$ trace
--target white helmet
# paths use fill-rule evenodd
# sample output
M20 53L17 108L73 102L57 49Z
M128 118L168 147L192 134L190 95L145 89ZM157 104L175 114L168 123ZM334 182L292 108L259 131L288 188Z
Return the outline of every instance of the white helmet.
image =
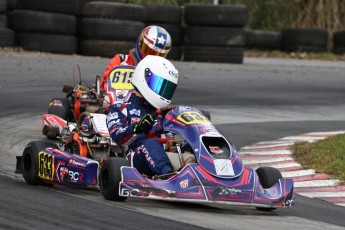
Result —
M171 62L164 58L159 56L148 55L142 60L139 63L136 67L132 79L132 83L145 99L154 107L158 109L166 106L170 104L173 95L177 86L178 78L178 71Z

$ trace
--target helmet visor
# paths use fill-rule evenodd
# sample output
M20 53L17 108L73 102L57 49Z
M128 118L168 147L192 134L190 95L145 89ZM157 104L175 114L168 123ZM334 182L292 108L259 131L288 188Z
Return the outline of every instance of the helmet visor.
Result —
M171 100L177 86L176 84L151 72L150 69L146 69L145 72L146 81L149 87L149 88L162 97L168 100Z
M165 57L167 56L169 49L160 49L160 51L154 49L150 47L150 45L145 42L143 38L140 42L140 46L141 46L140 50L143 57L148 56L146 55L151 55Z

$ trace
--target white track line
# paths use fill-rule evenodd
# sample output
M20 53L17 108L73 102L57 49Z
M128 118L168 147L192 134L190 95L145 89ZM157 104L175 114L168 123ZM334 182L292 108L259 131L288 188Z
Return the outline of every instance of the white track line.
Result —
M241 155L259 155L257 156L261 155L263 156L264 155L283 155L288 154L292 155L292 151L290 150L277 150L273 151L266 151L258 152L260 151L254 152L241 151L237 152Z
M310 181L294 182L294 187L299 188L303 188L322 187L335 186L341 181L337 180L317 180L313 181Z
M303 135L326 135L324 136L329 135L333 135L344 134L345 132L345 131L332 131L330 132L314 132L302 134Z
M313 169L309 169L307 170L300 170L289 172L282 172L282 176L285 177L291 178L294 177L304 176L313 175L315 174L315 170Z
M246 149L257 149L272 148L276 147L289 146L293 144L293 142L288 142L290 143L280 144L276 144L260 145L256 146L256 145L249 146L245 146L241 148L241 150Z
M297 193L303 196L312 197L310 198L317 197L321 197L319 198L326 197L344 197L345 199L345 192L308 192L304 193Z
M345 203L335 203L336 205L343 206L345 207Z
M291 157L279 157L281 158L277 157L279 158L268 159L256 160L243 160L243 163L246 164L252 164L267 163L271 163L285 161L290 161L294 159Z
M286 137L280 139L282 140L287 140L302 141L315 141L324 139L327 137L312 137L308 136L310 137L306 136L290 136Z

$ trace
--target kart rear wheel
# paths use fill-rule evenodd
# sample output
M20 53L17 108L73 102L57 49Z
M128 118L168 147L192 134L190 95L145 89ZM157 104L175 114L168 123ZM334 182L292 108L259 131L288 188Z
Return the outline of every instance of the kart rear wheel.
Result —
M261 186L265 189L270 188L278 182L278 180L282 178L282 174L281 173L278 169L271 167L258 167L260 168L256 169L256 172L259 178ZM264 211L271 211L276 209L277 208L256 207L257 210Z
M28 184L35 185L50 185L50 184L43 182L38 176L38 172L39 168L38 163L38 153L43 150L47 148L54 148L58 149L58 145L54 143L49 141L33 141L26 145L22 155L21 162L22 174L24 179Z
M52 114L57 116L65 120L68 120L70 111L70 106L71 108L70 101L66 98L54 98L50 101L48 109L48 114Z
M127 199L127 197L123 197L119 196L119 184L121 180L121 166L130 166L130 164L125 158L117 157L112 157L105 161L105 162L101 170L100 175L100 189L102 194L105 199L110 200L119 201L123 201Z

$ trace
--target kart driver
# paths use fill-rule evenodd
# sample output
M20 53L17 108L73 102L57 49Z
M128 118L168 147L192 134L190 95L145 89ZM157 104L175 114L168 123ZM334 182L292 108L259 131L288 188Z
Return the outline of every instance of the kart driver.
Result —
M152 117L151 113L158 109L169 105L177 85L178 77L178 72L171 62L162 57L150 55L142 60L137 66L133 74L132 83L136 90L130 97L128 101L114 104L109 107L107 118L107 126L112 140L118 144L127 147L127 158L131 163L140 173L148 176L163 175L173 172L173 168L168 158L162 144L154 137L158 137L157 131L162 129L162 116Z
M127 55L121 54L116 54L111 60L106 68L105 72L102 76L100 83L101 90L107 92L107 80L109 75L113 68L117 66L122 65L136 66L145 56L150 55L154 55L164 57L166 57L171 48L171 37L169 33L163 28L158 26L151 25L143 29L140 34L136 42L135 48L131 49Z

